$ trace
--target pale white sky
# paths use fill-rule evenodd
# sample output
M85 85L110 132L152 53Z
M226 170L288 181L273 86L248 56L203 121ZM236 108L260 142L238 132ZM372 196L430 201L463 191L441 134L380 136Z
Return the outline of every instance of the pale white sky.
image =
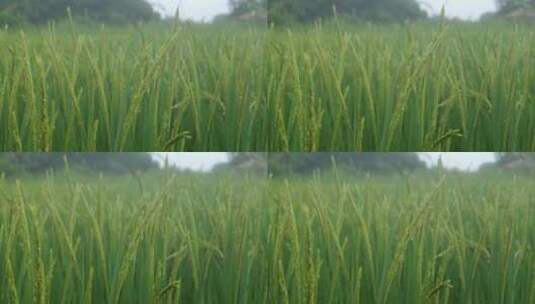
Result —
M467 19L474 20L479 18L482 14L496 10L495 0L423 0L419 3L427 3L428 5L423 7L432 15L436 15L440 14L441 9L444 4L445 8L445 12L448 17L458 17L463 19ZM425 7L430 6L429 9Z
M495 153L440 153L419 153L421 158L430 166L435 166L437 163L439 158L442 158L443 163L446 168L456 168L461 170L476 171L482 164L495 161ZM208 171L212 169L215 164L228 161L228 153L153 153L161 160L165 159L165 157L169 157L169 163L180 168L189 169L199 171Z
M486 163L493 162L496 160L495 153L479 153L475 152L469 153L451 153L439 152L437 153L419 153L421 158L430 166L436 166L439 159L443 159L442 160L444 167L451 169L458 169L468 171L477 171L482 165Z
M189 169L197 171L210 171L215 165L229 160L228 153L221 153L199 152L197 153L153 153L157 159L163 162L167 157L169 161L169 164L184 169Z
M152 3L162 12L167 15L174 15L179 4L180 8L180 16L182 20L189 20L210 22L217 15L226 13L229 11L228 0L148 0Z
M211 21L217 15L228 12L228 0L148 0L160 9L159 10L167 15L174 15L177 5L180 5L180 14L182 19L191 19L197 21ZM496 9L495 0L419 0L423 7L432 15L438 15L443 5L445 5L447 17L457 17L465 19L475 20L485 13Z

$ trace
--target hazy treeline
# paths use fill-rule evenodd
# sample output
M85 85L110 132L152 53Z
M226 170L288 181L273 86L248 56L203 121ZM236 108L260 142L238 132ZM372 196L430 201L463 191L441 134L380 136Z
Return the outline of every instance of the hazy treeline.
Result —
M497 153L497 159L495 163L488 164L483 166L483 170L497 168L517 171L530 172L535 172L535 153L514 152L516 153Z
M36 174L43 173L50 170L60 170L68 166L80 169L86 169L92 171L113 174L121 174L158 168L158 164L149 153L0 153L0 172L9 176L23 173Z
M214 172L246 171L256 173L262 176L283 177L293 175L307 175L320 171L327 171L335 168L339 171L346 173L364 174L395 174L426 170L426 164L417 153L333 153L329 152L319 153L256 153L230 153L230 162L218 164L215 168ZM0 153L0 172L10 176L14 176L22 173L33 174L43 173L50 170L62 170L67 165L72 168L95 172L114 174L125 174L159 169L159 163L148 153ZM484 165L481 170L504 170L516 172L535 172L535 153L496 153L496 162Z
M268 20L272 24L284 24L290 22L296 22L307 23L320 19L330 18L336 14L342 16L347 16L359 19L379 21L403 21L409 19L414 19L425 18L426 14L417 1L413 0L337 0L333 1L329 0L271 0L268 2L269 12Z
M299 23L310 23L320 19L328 19L336 15L349 17L357 19L385 22L425 18L426 14L419 4L416 0L228 0L232 11L228 16L220 16L218 20L236 19L252 21L256 20L267 19L268 24L273 25L285 25Z
M295 175L309 175L315 172L324 171L335 169L339 172L361 174L390 174L409 173L415 171L423 171L428 170L424 161L417 153L364 153L342 152L335 153L326 152L322 153L232 153L230 162L218 165L215 171L246 170L269 175L273 177ZM496 161L483 165L480 171L505 171L517 173L535 173L535 153L528 153L519 152L515 153L496 153Z
M268 174L272 176L283 176L297 174L310 174L316 171L335 167L344 171L365 172L377 172L388 173L412 171L418 169L425 168L425 163L418 157L417 153L233 153L230 162L219 166L218 170L233 169L247 169Z
M535 0L496 0L496 3L500 12L509 12L518 9L525 9L534 8L535 6Z
M425 168L425 164L416 153L231 153L230 162L221 164L217 167L216 171L226 171L240 169L261 173L268 173L274 176L284 176L292 174L309 174L318 170L331 168L336 166L345 171L350 170L356 172L378 172L389 173L415 170ZM67 164L72 167L107 173L129 173L135 171L144 171L158 168L158 164L149 153L0 153L0 171L12 175L23 173L38 174L52 169L57 170L63 169Z
M145 0L50 0L0 0L0 24L18 24L22 23L41 24L54 20L62 19L68 16L69 8L73 16L84 17L99 21L115 23L123 23L137 21L145 21L159 18L159 16L154 10L152 6Z
M406 172L415 170L425 168L425 163L420 159L416 153L284 153L280 154L270 154L268 158L270 173L274 175L282 175L290 173L307 174L314 172L316 170L327 169L333 167L347 171L348 170L358 172L380 172L384 173L395 172Z
M230 0L232 11L231 16L256 16L252 13L266 12L269 24L280 25L299 23L308 23L323 19L328 19L337 16L347 19L380 22L397 22L411 20L424 19L430 17L424 9L426 5L426 1L410 0ZM496 0L498 12L487 14L486 17L505 16L512 14L517 17L530 17L530 13L514 13L528 10L535 9L535 0Z
M429 18L424 8L426 3L415 0L228 0L230 12L217 17L215 21L227 21L232 20L266 22L273 25L283 25L299 23L308 23L323 19L328 19L336 15L343 18L355 20L364 20L378 22L396 22ZM23 23L42 24L67 17L69 8L74 16L82 17L101 22L122 23L157 20L161 18L149 0L44 0L0 0L0 24L14 25ZM499 11L486 16L502 16L514 13L519 10L529 10L535 7L535 0L495 0Z

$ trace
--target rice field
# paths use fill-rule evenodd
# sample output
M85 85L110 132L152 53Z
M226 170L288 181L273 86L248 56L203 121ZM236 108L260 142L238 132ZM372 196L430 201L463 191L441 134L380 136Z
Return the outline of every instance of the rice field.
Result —
M223 29L217 29L206 26L164 26L155 24L143 27L119 28L75 25L71 23L37 29L32 28L18 31L0 31L0 151L100 151L104 152L123 151L262 151L266 133L256 121L266 121L261 98L264 84L260 70L264 47L263 30L229 26Z
M535 34L531 28L504 24L442 25L422 24L398 26L360 26L337 24L333 25L299 28L284 32L270 32L266 63L270 82L267 93L272 126L269 146L272 151L480 151L533 151L535 147L535 62Z
M351 25L338 23L286 29L236 26L156 25L123 28L88 26L68 23L55 26L17 30L0 30L0 151L375 151L535 151L535 34L529 26L503 24L459 24Z
M476 175L425 173L408 176L345 176L340 173L316 175L312 178L269 179L244 175L177 175L167 172L124 178L57 173L46 178L27 177L18 181L2 179L0 185L0 302L5 303L490 303L533 303L535 299L535 189L533 179L500 174Z

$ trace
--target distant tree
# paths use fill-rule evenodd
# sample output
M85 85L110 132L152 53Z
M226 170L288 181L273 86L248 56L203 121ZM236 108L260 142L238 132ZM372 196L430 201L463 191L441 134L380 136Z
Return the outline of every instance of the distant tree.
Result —
M535 153L512 152L510 153L497 153L497 159L496 166L503 168L515 169L526 168L535 168Z
M138 171L145 171L158 168L158 164L149 153L68 153L66 155L67 161L75 166L79 166L93 171L119 174L123 174Z
M512 152L510 153L496 153L496 161L492 163L485 164L479 170L485 172L498 170L500 171L504 171L522 174L531 174L535 173L535 153Z
M425 163L421 160L416 153L268 153L264 154L260 153L236 153L231 155L231 161L222 167L224 169L233 169L237 168L244 169L253 169L261 173L267 173L274 176L283 176L291 174L309 174L318 170L329 169L335 164L341 171L358 172L382 172L387 173L396 172L411 171L425 167Z
M241 21L254 22L266 24L267 20L267 6L268 0L229 0L230 13L221 15L216 17L214 21Z
M270 174L275 175L283 175L291 173L298 174L308 174L318 170L327 169L331 168L334 164L342 171L367 172L395 172L412 171L420 168L424 168L425 164L420 159L416 153L277 153L268 155L268 169Z
M152 6L145 0L115 0L111 1L107 0L0 0L0 23L9 24L24 22L35 24L41 24L53 20L57 20L66 17L69 8L74 16L85 16L99 21L119 23L141 21L146 21L154 18L158 18L158 14L154 11Z
M232 14L245 14L255 10L259 10L264 9L267 7L267 0L229 0L229 4L231 9Z
M416 0L270 0L268 3L268 23L277 25L292 22L299 22L303 23L312 22L318 19L331 18L335 13L341 16L348 16L359 19L383 22L390 21L402 21L410 19L426 18L426 13L422 9Z
M267 174L267 153L262 153L248 152L246 153L230 153L230 162L221 164L215 167L215 171L234 170L242 170L256 173L261 174Z
M535 8L535 0L496 0L496 3L498 8L498 12L501 14L507 14L511 12L516 10L523 9Z
M90 171L101 172L111 174L123 174L138 171L144 171L158 167L158 163L147 153L49 153L0 153L0 171L9 175L19 172L25 172L35 174L42 173L51 170L64 168L66 160L70 167L85 169Z

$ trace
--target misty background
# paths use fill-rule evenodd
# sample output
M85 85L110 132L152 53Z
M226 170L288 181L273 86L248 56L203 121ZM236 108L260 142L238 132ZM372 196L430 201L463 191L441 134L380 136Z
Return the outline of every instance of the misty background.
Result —
M428 167L436 166L441 159L445 168L454 169L468 171L477 171L483 164L491 163L496 161L496 153L456 153L438 152L436 153L418 153L419 158L426 163ZM170 162L168 163L179 168L200 171L209 171L219 164L230 161L230 153L155 153L153 154L160 164L164 164L166 159Z
M0 25L43 24L67 18L69 14L77 19L115 24L121 24L173 20L177 16L183 21L204 23L209 22L245 22L263 25L290 25L302 23L312 23L318 20L328 20L336 15L351 22L368 21L379 23L402 22L421 20L436 20L444 5L446 17L460 21L474 21L485 19L535 20L535 0L473 0L469 1L457 0L319 0L315 1L303 0L115 0L111 1L91 0L0 0Z
M279 177L299 175L308 175L320 171L327 172L334 168L351 175L374 174L409 174L415 172L424 172L443 168L449 171L467 173L494 170L535 174L535 153L367 153L343 152L337 153L252 153L248 152L240 153L71 153L8 153L0 153L0 180L6 178L11 179L23 176L41 176L51 171L61 171L67 169L83 175L103 174L108 175L131 175L138 176L143 172L173 171L179 173L239 173L250 173L259 177Z
M182 19L186 20L203 21L207 22L213 20L216 16L230 12L230 7L227 0L154 0L152 2L159 12L167 16L173 16L179 6L180 10L180 14ZM476 20L486 13L495 12L497 8L495 1L491 0L426 0L420 2L423 9L433 16L440 14L441 9L444 5L446 14L449 18L460 18L466 20Z

